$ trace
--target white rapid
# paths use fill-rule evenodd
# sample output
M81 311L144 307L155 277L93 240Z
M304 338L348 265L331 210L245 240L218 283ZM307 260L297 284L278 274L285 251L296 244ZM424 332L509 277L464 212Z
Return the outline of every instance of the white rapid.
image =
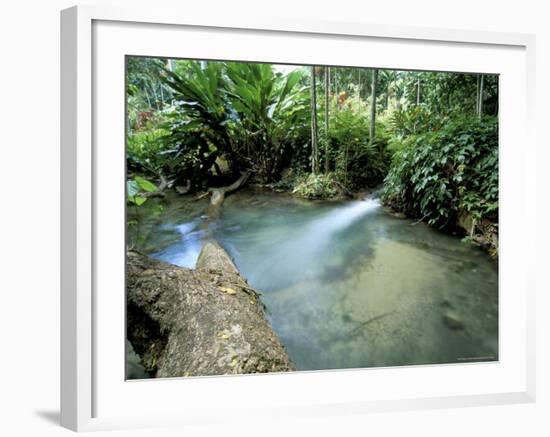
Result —
M287 349L297 368L303 370L451 363L470 361L490 361L498 359L498 267L486 254L452 236L446 235L422 224L411 226L412 221L385 214L378 200L351 201L343 203L306 201L279 194L244 190L226 198L219 222L212 223L212 234L234 259L241 273L253 287L261 292L268 319ZM148 252L163 260L188 267L194 267L204 236L201 225L206 202L186 202L176 196L161 213L143 217L142 227L150 237L143 244L153 248Z
M322 253L331 251L331 244L338 233L344 231L353 224L380 208L380 202L376 199L369 199L361 201L355 201L344 206L337 207L301 226L297 223L295 229L291 229L287 236L280 235L273 239L272 243L264 246L266 251L265 255L258 259L250 281L260 285L267 290L276 289L299 280L303 280L318 274L325 266L322 260L327 259ZM267 238L271 238L267 229ZM277 281L272 280L275 276Z
M379 199L366 199L368 200L356 201L335 209L329 212L323 216L311 222L304 231L302 239L313 242L316 244L326 244L335 233L346 228L356 221L373 212L380 207L380 203Z

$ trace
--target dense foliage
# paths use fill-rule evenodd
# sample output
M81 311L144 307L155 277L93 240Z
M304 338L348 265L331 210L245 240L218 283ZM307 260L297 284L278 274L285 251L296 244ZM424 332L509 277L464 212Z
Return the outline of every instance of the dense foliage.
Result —
M284 75L275 72L270 64L232 63L208 63L204 65L189 61L186 77L168 71L167 83L173 91L175 102L167 117L169 121L165 126L170 133L163 140L173 164L180 167L180 176L199 184L219 158L224 158L234 176L244 169L251 170L259 181L270 182L277 178L284 166L289 164L295 144L307 143L307 97L300 83L301 75L299 71ZM203 171L197 173L197 166Z
M343 188L332 172L327 174L304 174L295 179L292 193L300 197L308 199L329 199L343 194Z
M498 217L498 132L496 119L492 118L483 120L468 118L460 118L442 123L442 127L422 133L409 135L402 141L402 148L394 154L391 168L386 180L383 197L387 203L411 216L420 218L437 227L454 226L461 211L466 211L479 220L484 219L496 221Z
M333 154L329 157L335 164L339 180L347 187L352 190L359 190L366 187L374 187L382 183L387 173L391 157L387 147L389 136L386 125L380 121L376 125L376 136L371 143L368 133L369 129L369 119L362 113L349 106L337 111L333 115L329 132L330 150Z
M364 191L384 183L383 200L393 208L439 228L454 228L464 214L474 219L479 228L488 223L496 230L498 221L498 76L478 74L420 72L334 67L282 66L258 63L176 60L129 57L127 63L127 133L128 202L137 206L150 196L161 180L181 193L202 191L212 186L230 184L244 171L252 175L251 182L286 190L302 197L324 199Z

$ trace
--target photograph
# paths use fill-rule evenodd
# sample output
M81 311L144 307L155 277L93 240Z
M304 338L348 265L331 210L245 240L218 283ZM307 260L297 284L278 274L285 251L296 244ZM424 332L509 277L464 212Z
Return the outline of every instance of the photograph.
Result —
M126 196L126 380L376 368L402 366L473 364L499 362L499 75L477 72L419 71L345 65L299 65L207 59L182 59L125 55Z

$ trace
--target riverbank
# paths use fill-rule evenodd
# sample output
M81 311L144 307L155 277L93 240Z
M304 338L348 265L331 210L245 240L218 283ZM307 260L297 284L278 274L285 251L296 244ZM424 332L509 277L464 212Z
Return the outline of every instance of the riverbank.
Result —
M283 193L305 199L320 201L334 201L339 202L354 199L366 199L373 196L381 197L387 213L398 218L407 218L429 224L425 217L408 216L404 210L383 196L384 189L382 184L372 188L365 188L355 191L348 190L336 179L332 173L325 174L296 176L288 175L279 182L274 184L251 184L252 188L270 190L279 193ZM494 258L498 258L498 224L486 219L476 219L474 215L465 210L456 215L454 221L449 221L446 226L435 227L436 230L460 238L465 242L480 248Z
M213 236L227 251L251 286L262 292L261 299L267 310L267 317L298 370L307 370L458 362L465 357L498 357L498 265L484 253L458 239L410 219L393 217L385 212L379 200L312 201L264 189L246 187L226 198L220 219L210 223ZM151 257L173 264L194 268L203 243L203 212L208 200L169 195L165 198L152 201L164 205L162 211L149 215L143 209L142 228L150 230L144 242ZM155 209L152 202L148 207L151 212Z

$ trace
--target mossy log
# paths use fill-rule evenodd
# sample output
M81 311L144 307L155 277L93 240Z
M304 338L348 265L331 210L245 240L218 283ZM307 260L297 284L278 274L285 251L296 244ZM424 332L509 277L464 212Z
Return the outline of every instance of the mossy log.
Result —
M236 191L244 186L250 177L250 173L245 172L234 182L228 186L212 188L209 188L207 192L211 194L209 206L206 211L206 214L208 218L203 224L203 228L207 230L209 227L209 223L219 219L221 215L221 207L227 195Z
M131 250L127 255L127 337L141 358L146 371L157 377L171 377L291 371L294 367L281 342L265 318L263 305L256 291L249 286L223 248L213 241L208 241L202 250L195 270L179 267L152 259Z
M245 171L235 182L228 186L223 187L211 188L208 190L211 194L210 205L216 207L221 206L224 200L226 195L231 193L237 190L246 184L251 174Z

